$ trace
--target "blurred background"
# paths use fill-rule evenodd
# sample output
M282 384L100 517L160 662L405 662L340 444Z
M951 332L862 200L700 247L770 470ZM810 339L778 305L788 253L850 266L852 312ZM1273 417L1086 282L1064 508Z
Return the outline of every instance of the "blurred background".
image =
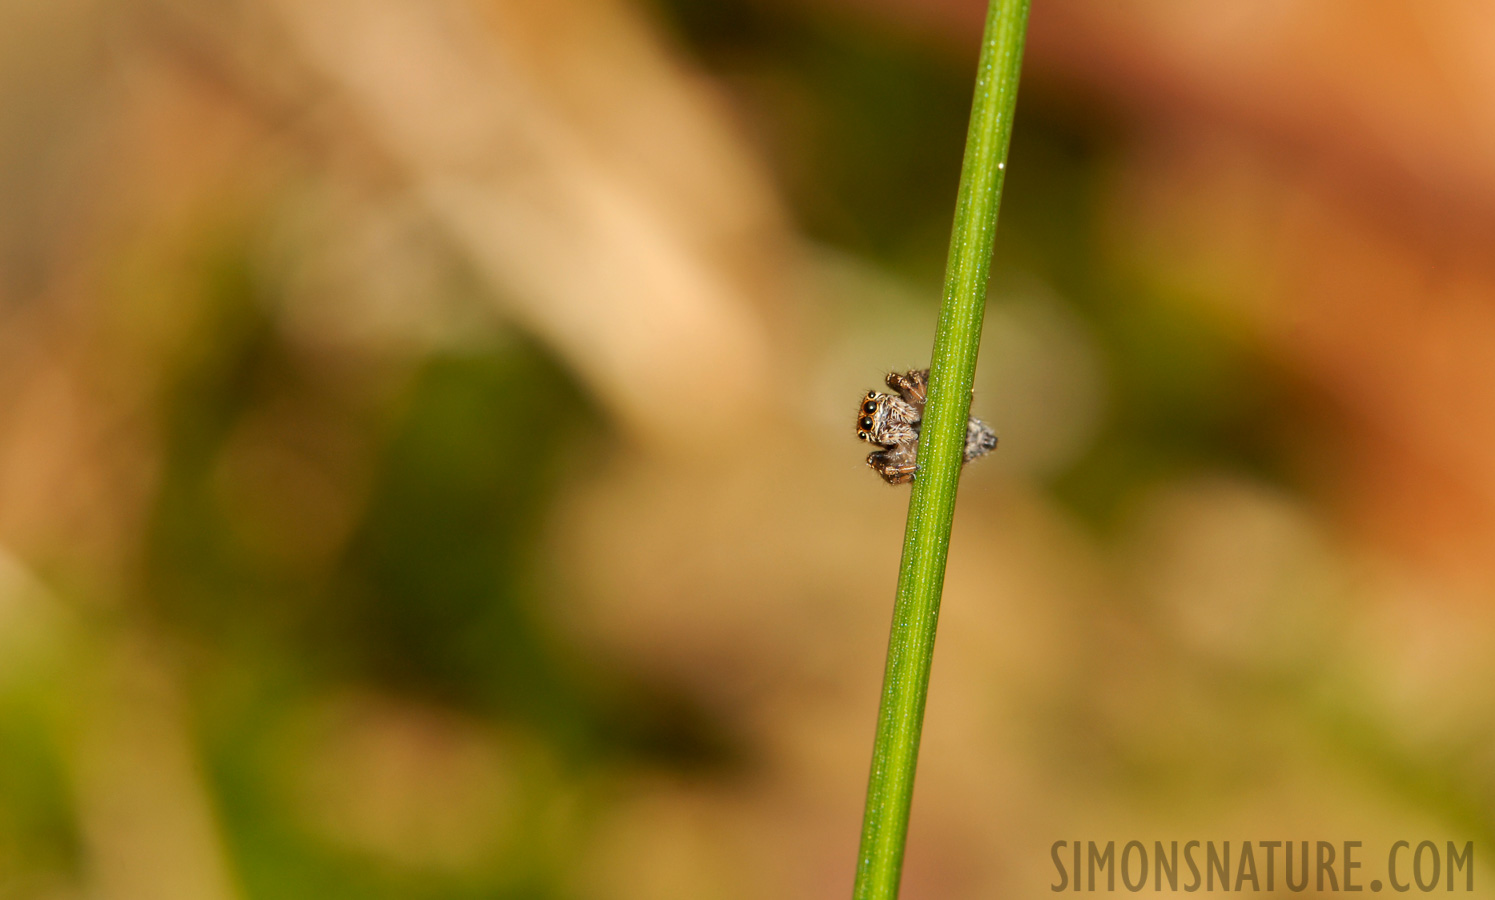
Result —
M852 408L885 371L928 363L984 5L976 0L12 0L0 5L0 898L814 898L849 896L907 496L865 469ZM966 472L955 527L904 880L907 898L1038 896L1054 881L1053 840L1364 840L1369 875L1393 840L1495 841L1495 54L1495 6L1413 0L1036 2L1034 8L973 409L1001 433L1001 450Z

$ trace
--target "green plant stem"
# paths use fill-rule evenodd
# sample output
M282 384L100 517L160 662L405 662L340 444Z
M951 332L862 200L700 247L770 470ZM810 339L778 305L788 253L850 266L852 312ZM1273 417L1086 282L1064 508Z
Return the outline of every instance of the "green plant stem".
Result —
M892 900L898 893L911 800L973 379L984 313L985 293L1015 104L1030 0L990 0L978 69L942 303L932 357L930 387L921 430L917 477L913 482L870 776L854 892L855 900Z

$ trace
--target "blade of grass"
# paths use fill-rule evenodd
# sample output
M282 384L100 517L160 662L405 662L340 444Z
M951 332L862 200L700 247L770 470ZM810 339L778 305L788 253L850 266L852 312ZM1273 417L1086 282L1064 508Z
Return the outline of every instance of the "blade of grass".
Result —
M959 190L943 297L932 358L930 387L921 430L917 477L913 482L865 811L854 893L855 900L892 900L898 893L916 764L976 360L984 313L985 293L1013 116L1030 0L990 0L979 63Z

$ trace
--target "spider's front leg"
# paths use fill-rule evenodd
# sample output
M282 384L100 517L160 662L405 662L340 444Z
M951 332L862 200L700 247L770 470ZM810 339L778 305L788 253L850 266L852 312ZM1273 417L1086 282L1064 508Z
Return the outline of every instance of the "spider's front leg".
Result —
M897 392L902 399L915 408L921 417L927 398L929 369L911 370L905 373L892 372L884 379L888 387Z
M917 442L905 442L887 449L872 452L867 458L867 465L888 483L896 485L910 482L914 479L917 469L916 461L917 451Z

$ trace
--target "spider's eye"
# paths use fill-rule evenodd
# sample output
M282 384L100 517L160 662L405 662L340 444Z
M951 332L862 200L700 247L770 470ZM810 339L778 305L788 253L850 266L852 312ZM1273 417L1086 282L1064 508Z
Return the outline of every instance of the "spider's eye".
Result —
M865 417L860 420L860 427L865 430L870 430L873 424L872 419L867 417Z
M876 403L870 400L863 404L863 412L868 415L875 413L876 409Z

